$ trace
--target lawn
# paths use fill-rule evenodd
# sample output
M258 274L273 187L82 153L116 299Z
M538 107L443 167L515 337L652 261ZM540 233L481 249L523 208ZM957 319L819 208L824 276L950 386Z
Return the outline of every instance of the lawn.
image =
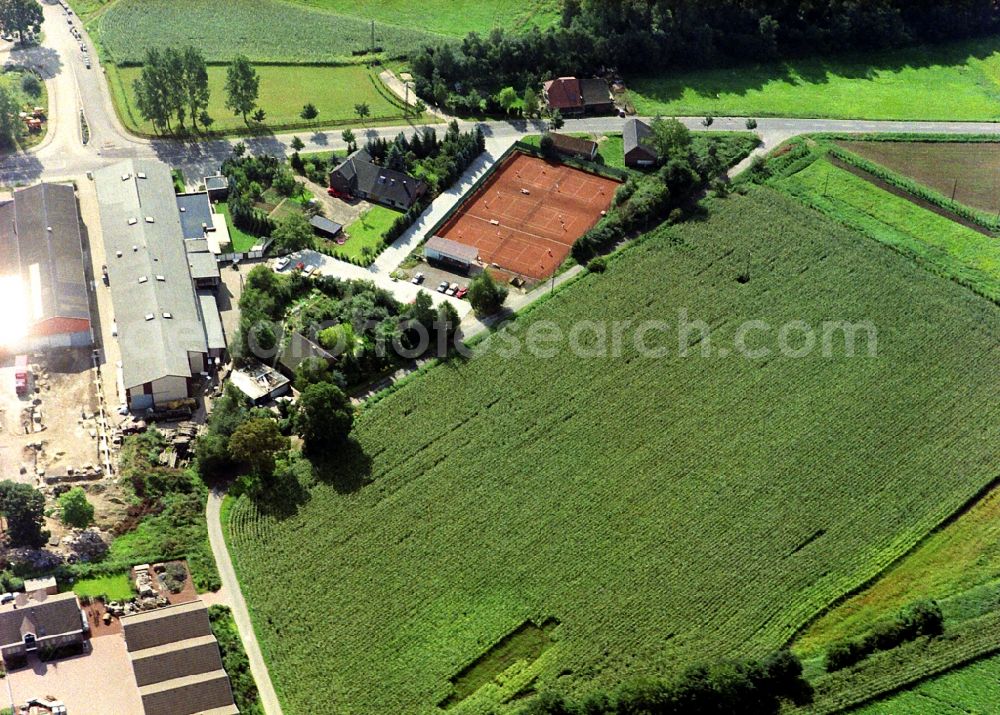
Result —
M78 580L73 586L73 592L80 597L104 597L109 600L127 600L135 596L135 591L127 573L120 573L112 575Z
M293 515L283 519L260 513L245 496L234 504L227 529L235 564L284 710L291 715L319 711L432 713L481 663L503 663L508 637L558 622L532 649L539 657L520 661L455 708L455 712L509 712L522 704L515 696L555 686L575 694L637 676L666 676L699 659L758 653L783 645L801 625L846 592L878 574L998 474L1000 308L767 187L715 202L709 218L657 232L616 255L605 273L589 273L478 345L476 357L432 367L365 409L355 423L357 447L338 455ZM826 356L724 356L743 320L768 320L773 332L755 333L752 348L773 344L774 332L787 321L870 320L877 324L877 357L834 349ZM711 326L712 357L679 354L678 310ZM556 328L581 352L545 341L535 353L515 348ZM642 336L650 353L641 353L628 326L665 320L667 325ZM612 353L594 350L602 325ZM616 343L610 329L624 325L625 338ZM740 283L749 259L751 280Z
M816 117L880 119L965 120L1000 120L1000 37L982 40L822 59L810 59L778 64L687 72L671 71L656 75L629 78L632 100L640 115L681 115Z
M367 102L372 116L365 123L375 123L388 121L403 122L403 111L377 90L370 72L360 65L336 66L269 66L256 67L260 80L259 106L267 112L265 125L272 129L302 126L304 121L299 116L304 104L313 102L320 113L314 125L360 124L353 107L356 103ZM135 110L133 84L142 70L137 67L109 68L109 78L120 114L130 130L148 134L154 132L151 123L143 121ZM223 132L247 129L243 119L225 108L225 90L226 66L209 66L210 102L208 112L214 120L211 130Z
M374 252L382 242L384 235L402 212L378 205L373 205L354 222L345 228L345 232L350 238L342 245L334 245L335 254L348 260L364 258L364 249L369 246Z
M371 47L371 28L368 20L334 13L280 0L228 0L221 2L206 0L120 0L105 11L88 29L96 30L101 45L116 64L141 63L147 48L192 45L201 49L209 61L228 62L237 54L243 53L256 62L349 62L358 60L351 53ZM392 56L399 56L427 44L439 41L443 37L425 31L421 22L397 25L376 24L376 43L387 49Z
M296 0L303 4L361 18L408 28L421 28L440 34L462 37L474 31L486 36L493 28L502 28L508 32L518 33L533 24L543 28L556 24L560 16L560 0L427 0L417 4L410 0L368 0L362 3L351 0Z
M215 211L225 216L229 230L231 239L233 252L238 253L243 253L248 252L251 248L263 240L246 233L235 226L229 213L228 204L222 201L215 204Z
M887 699L855 711L857 715L920 715L953 713L958 715L967 713L985 715L997 712L997 705L1000 701L1000 656L993 656L929 680Z
M955 200L976 209L993 213L1000 211L1000 143L967 142L837 141L839 146L923 184L947 197L954 195Z
M790 177L778 180L777 185L814 206L875 239L916 258L919 262L956 280L995 301L1000 302L1000 242L994 237L985 235L921 207L904 198L896 196L849 172L820 159Z

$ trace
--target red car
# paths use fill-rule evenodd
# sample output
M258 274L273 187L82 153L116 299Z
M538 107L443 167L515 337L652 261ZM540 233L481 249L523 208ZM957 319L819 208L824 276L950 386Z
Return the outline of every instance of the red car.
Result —
M455 294L455 297L461 299L467 295L468 291L468 286L461 286Z

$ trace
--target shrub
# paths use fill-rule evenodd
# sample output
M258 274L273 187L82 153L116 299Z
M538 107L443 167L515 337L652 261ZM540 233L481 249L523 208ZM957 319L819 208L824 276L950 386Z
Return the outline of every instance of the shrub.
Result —
M27 72L23 77L21 83L22 90L31 97L36 98L40 96L42 88L39 78L33 72Z
M943 617L939 605L933 601L917 601L904 610L893 620L877 624L870 633L860 639L853 639L834 644L827 652L825 666L827 671L835 671L856 663L875 652L889 650L921 636L933 637L943 633Z
M746 128L749 130L755 130L758 125L757 120L753 118L747 118L745 124Z
M594 273L602 273L606 271L607 267L607 259L601 255L590 260L587 265L587 271Z

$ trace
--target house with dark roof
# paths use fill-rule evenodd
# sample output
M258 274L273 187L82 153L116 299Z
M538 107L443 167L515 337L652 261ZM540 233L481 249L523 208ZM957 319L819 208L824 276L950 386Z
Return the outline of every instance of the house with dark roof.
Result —
M126 645L145 715L192 715L210 713L214 715L238 715L228 675L224 669L217 641L212 633L206 606L199 600L188 603L170 606L121 618Z
M548 135L552 140L554 149L559 153L565 155L579 158L590 161L594 160L598 151L598 145L594 141L555 132L549 132Z
M12 200L0 205L0 278L6 283L4 297L8 320L16 321L13 331L18 343L9 347L27 351L64 347L87 347L93 344L92 323L89 298L89 284L83 251L80 221L74 189L71 185L45 183L14 191Z
M655 165L658 160L658 155L650 140L652 135L651 127L640 120L631 117L626 122L623 128L624 159L626 166L633 168L643 168Z
M605 80L598 78L559 77L543 83L543 98L549 110L558 110L565 115L577 115L586 113L599 114L613 112L614 103L609 86Z
M405 173L382 167L374 163L367 151L362 148L353 153L343 162L331 171L329 178L330 195L346 198L359 198L404 211L409 209L428 189L425 183Z
M9 603L0 608L0 653L5 667L9 668L22 665L29 654L43 650L48 651L82 644L84 639L84 617L76 597L72 592L50 595L44 591L18 594L13 603Z

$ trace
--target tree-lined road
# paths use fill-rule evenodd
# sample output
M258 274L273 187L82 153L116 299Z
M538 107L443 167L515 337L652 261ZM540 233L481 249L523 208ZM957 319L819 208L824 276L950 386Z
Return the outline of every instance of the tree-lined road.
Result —
M47 179L78 178L96 169L125 158L156 158L181 169L191 181L215 172L237 142L243 141L252 153L288 154L293 133L210 140L199 142L166 138L148 139L132 136L123 127L114 110L108 86L92 43L83 32L92 60L92 69L85 69L78 40L72 35L64 10L58 4L45 4L44 44L40 47L11 51L9 61L38 67L47 85L51 105L49 135L32 151L0 159L0 182L7 185ZM766 151L795 135L819 132L904 132L953 134L976 133L1000 135L1000 123L881 121L834 119L759 118L756 131L765 142L760 151ZM527 135L543 131L545 122L517 120L479 122L492 145L508 144ZM564 132L619 132L625 120L617 117L566 119ZM345 149L340 129L296 134L305 142L305 152ZM417 125L354 129L362 141L371 137L392 138L401 131L412 132ZM717 118L708 131L746 130L743 118ZM78 122L81 109L90 129L91 139L85 147ZM699 116L680 119L691 129L704 130ZM463 131L477 123L460 121ZM75 14L71 25L83 30Z

